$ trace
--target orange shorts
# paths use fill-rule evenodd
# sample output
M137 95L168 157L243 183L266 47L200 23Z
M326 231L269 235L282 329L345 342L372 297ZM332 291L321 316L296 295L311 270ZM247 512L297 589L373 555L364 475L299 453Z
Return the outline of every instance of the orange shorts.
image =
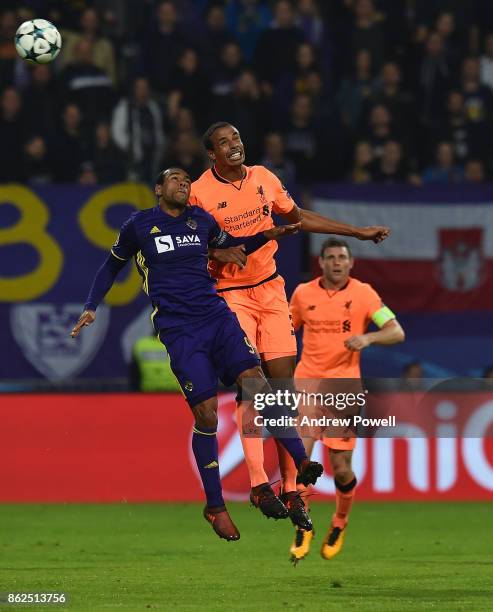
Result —
M242 328L251 342L255 346L263 361L267 361L281 357L296 355L297 351L296 338L289 311L289 307L284 288L285 284L281 275L253 288L223 291L218 294L226 300L228 305L236 314Z
M354 450L356 443L356 437L344 438L331 438L323 437L321 440L324 445L330 449L337 450Z

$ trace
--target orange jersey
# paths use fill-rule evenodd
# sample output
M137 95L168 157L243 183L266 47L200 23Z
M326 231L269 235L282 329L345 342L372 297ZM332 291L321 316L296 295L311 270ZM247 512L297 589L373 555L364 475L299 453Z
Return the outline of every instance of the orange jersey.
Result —
M374 314L382 308L381 298L370 285L351 278L343 289L336 291L331 291L324 288L319 277L312 281L298 286L292 296L290 305L292 318L295 329L303 328L303 351L295 373L296 378L360 378L360 352L348 350L344 345L344 341L351 336L364 334Z
M294 203L289 194L276 176L263 166L246 167L246 175L243 180L232 183L221 178L214 169L207 170L192 185L190 204L202 207L214 217L221 228L234 236L248 236L273 228L272 213L288 213L293 209ZM278 247L276 241L271 241L249 256L245 268L241 269L235 264L221 264L211 261L210 266L210 274L218 280L218 289L254 285L273 275L276 269L274 255Z

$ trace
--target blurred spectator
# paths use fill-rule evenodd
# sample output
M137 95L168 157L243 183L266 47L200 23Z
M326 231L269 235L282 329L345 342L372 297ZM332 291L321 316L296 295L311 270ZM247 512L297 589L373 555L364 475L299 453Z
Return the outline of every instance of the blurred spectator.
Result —
M384 144L381 157L373 162L370 168L372 182L389 184L394 183L401 183L406 181L407 177L407 171L403 157L401 144L393 140L389 140Z
M206 76L201 69L198 54L193 48L189 47L184 50L172 72L170 92L168 98L168 113L171 120L173 120L178 110L181 106L185 106L191 110L200 128L204 128L207 121L210 104L210 85Z
M225 13L224 7L217 4L212 4L208 7L207 11L204 31L200 40L200 51L202 60L206 68L209 72L214 73L218 68L224 47L229 44L235 42L231 33L227 28Z
M312 105L310 97L306 94L298 94L293 101L289 120L284 130L284 138L286 149L286 154L296 164L298 178L303 182L311 180L317 176L322 161L319 157L318 139L320 135L314 122Z
M355 62L355 71L354 76L343 80L338 97L338 101L342 118L345 124L354 131L357 129L361 115L365 102L371 99L376 90L375 84L372 76L371 65L371 56L368 50L362 49L357 52Z
M148 79L140 77L134 80L131 98L122 98L117 105L113 113L111 128L113 138L118 147L127 155L133 170L141 180L150 181L157 175L166 142L163 129L163 117L158 103L151 97Z
M196 125L194 117L190 109L185 107L181 107L178 111L171 127L173 128L174 132L189 131L196 133Z
M95 171L93 164L90 162L84 162L81 166L79 170L77 181L80 185L87 186L93 186L98 184L98 177Z
M192 181L196 180L208 167L207 161L202 150L200 142L196 136L191 131L183 131L178 133L176 139L171 145L169 154L162 163L162 167L166 168L171 167L178 167L186 171L189 175Z
M392 118L390 113L386 107L382 105L376 105L371 109L368 120L368 127L364 138L369 142L372 148L373 156L378 159L383 153L383 147L387 141L397 139L397 134L393 124Z
M414 99L410 94L402 90L402 76L400 67L395 61L388 61L383 65L380 76L375 85L373 97L371 101L374 104L381 104L387 107L398 125L403 127L409 132L414 131L416 124Z
M232 42L225 45L221 52L220 61L216 69L213 74L213 80L211 88L212 98L212 107L216 116L222 116L223 112L228 108L234 91L235 83L241 72L244 64L240 48L237 43Z
M90 63L97 67L110 78L113 84L116 84L117 77L114 50L111 41L101 35L101 21L98 12L95 8L87 8L81 13L79 27L81 33L75 33L68 31L64 32L63 43L63 51L60 56L63 66L77 62L77 46L80 40L84 38L92 43L91 48L91 59Z
M462 43L464 42L456 28L454 12L444 11L437 16L435 24L435 31L442 37L444 48L447 54L448 59L452 66L456 66L459 59L465 50Z
M493 89L493 34L489 34L485 39L484 48L484 53L480 59L480 80L481 84L489 87L491 92Z
M424 171L422 177L423 183L445 184L456 183L462 181L464 174L462 168L455 163L454 156L454 150L453 145L449 142L441 142L436 146L435 160L435 164Z
M418 361L414 361L409 363L403 368L401 376L401 384L400 389L410 391L417 391L423 388L424 384L423 383L424 374L422 364Z
M466 162L464 173L464 178L466 182L470 183L479 184L485 182L485 175L484 164L482 160L476 159L472 159Z
M95 132L95 139L92 157L95 172L100 183L107 184L114 182L119 182L125 180L126 176L124 155L112 140L110 124L103 122L97 125Z
M277 0L274 7L274 21L270 28L262 33L257 46L255 63L257 72L261 81L264 81L271 85L275 84L281 74L292 69L294 65L296 51L298 47L304 40L304 34L296 24L295 14L292 4L287 0Z
M240 45L244 56L248 62L254 61L254 56L260 34L263 30L267 29L272 18L272 14L270 9L266 0L230 0L226 6L226 15L229 28L233 35Z
M351 36L351 50L350 57L355 58L359 51L363 49L368 50L372 59L373 69L378 72L384 60L386 44L385 43L385 34L381 16L376 10L372 0L356 0L354 7L354 21Z
M229 121L239 130L250 163L259 162L262 146L261 137L265 121L266 109L255 74L250 70L244 70L236 81L232 98L228 107L224 109L221 115L215 114L210 121L221 120Z
M317 0L299 0L297 6L299 15L298 20L301 28L307 41L314 46L321 47L326 41L326 26L321 16L319 4L318 4Z
M420 101L420 117L425 125L430 125L434 120L439 119L443 111L445 101L447 92L452 82L453 72L445 50L442 37L436 32L432 32L429 36L425 44L424 53L418 68L418 79L417 83L421 100Z
M174 3L170 0L163 0L157 3L156 12L156 23L146 37L144 45L142 61L142 68L149 77L152 87L161 93L167 91L171 85L171 72L186 47L186 37L178 26L178 17Z
M464 105L466 117L471 123L485 123L490 118L493 104L493 95L487 86L481 84L480 79L480 67L479 60L474 57L468 57L463 60L461 68L461 90L464 97Z
M62 125L56 130L54 140L48 145L51 153L53 175L56 182L65 182L67 183L76 181L80 166L84 162L90 160L90 151L87 138L82 129L82 119L79 107L72 103L68 103L64 109L62 115Z
M59 94L58 89L51 66L43 64L33 66L31 73L31 81L30 85L23 93L24 106L31 123L35 123L38 131L46 136L52 136L55 129L57 118L60 112L59 105Z
M114 93L111 80L106 74L92 62L93 52L93 44L90 39L80 38L75 45L73 59L61 73L60 78L64 93L64 101L75 103L80 109L87 124L90 125L99 119L107 117L111 112L114 101Z
M46 141L41 136L37 135L29 139L26 143L24 149L24 153L23 166L25 174L25 180L30 184L43 184L50 183L53 179Z
M360 141L355 144L354 152L353 167L349 179L355 183L366 183L370 182L372 178L370 169L373 161L373 152L372 147L369 142L364 141Z
M445 118L434 128L435 135L434 142L445 141L451 142L453 146L454 157L459 165L464 165L466 160L472 153L475 149L483 147L475 143L481 138L478 130L467 121L464 106L464 97L460 91L453 90L448 94ZM475 136L480 136L479 139Z
M2 161L0 164L0 182L20 181L23 180L24 169L22 164L24 143L27 136L25 120L22 110L22 101L16 89L12 87L8 87L3 90L0 100L0 139L2 151Z
M0 14L0 82L3 86L13 84L14 78L14 69L15 63L18 57L14 43L14 38L17 27L17 20L14 11L6 10Z
M485 368L482 374L482 378L491 379L493 379L493 365L490 365Z
M294 184L296 176L296 172L295 167L292 161L286 158L284 142L282 136L279 132L270 132L266 134L264 141L264 154L261 163L275 174L284 185Z

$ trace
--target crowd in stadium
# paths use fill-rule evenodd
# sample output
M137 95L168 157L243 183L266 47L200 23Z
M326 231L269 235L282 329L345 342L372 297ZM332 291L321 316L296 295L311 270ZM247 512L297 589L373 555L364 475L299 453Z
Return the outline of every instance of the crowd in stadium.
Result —
M175 165L186 169L195 180L207 165L199 137L210 123L224 119L238 127L247 150L247 164L263 163L287 183L309 184L316 180L387 183L437 184L486 181L493 173L493 160L488 146L493 118L493 3L486 0L279 0L161 0L107 0L51 2L48 6L39 0L5 1L0 14L0 97L1 182L24 181L33 184L54 182L105 183L131 178L150 182L162 167ZM62 32L63 49L55 64L29 66L17 56L12 39L19 24L35 15L52 20Z

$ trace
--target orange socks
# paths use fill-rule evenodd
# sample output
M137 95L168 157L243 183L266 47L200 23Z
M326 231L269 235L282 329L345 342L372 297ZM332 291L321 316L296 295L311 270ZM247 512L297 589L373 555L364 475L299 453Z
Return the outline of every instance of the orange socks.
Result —
M268 482L268 477L264 469L264 464L263 441L262 437L245 437L243 433L242 418L245 409L243 408L241 404L237 404L236 414L237 424L241 439L244 454L250 478L252 488L261 484Z
M348 521L348 517L350 512L354 497L355 489L357 482L355 476L350 482L344 485L340 483L335 479L334 480L336 488L336 510L332 518L332 522L333 526L343 529L346 525Z

